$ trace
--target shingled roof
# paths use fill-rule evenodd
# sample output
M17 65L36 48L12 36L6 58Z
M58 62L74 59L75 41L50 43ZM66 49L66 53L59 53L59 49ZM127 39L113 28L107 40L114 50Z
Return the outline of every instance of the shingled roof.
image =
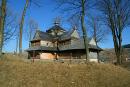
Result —
M85 49L84 42L82 38L78 40L73 43L72 45L59 47L59 48L61 51L64 50L70 50L81 49ZM95 45L90 44L88 45L89 47L88 46L89 49L102 50L101 48ZM90 38L88 39L89 41L90 43Z
M42 40L51 41L53 40L53 36L45 32L38 30L37 30L33 39L33 40L30 41L38 40Z
M40 40L51 41L52 41L56 39L56 37L59 41L62 40L71 39L71 34L75 31L73 30L67 31L62 34L63 35L56 36L49 34L49 33L38 30L37 30L35 35L33 39L33 40L30 41Z
M73 30L69 31L67 31L61 35L59 36L59 40L64 40L71 39L71 34L75 31Z
M83 39L82 39L75 41L75 43L71 45L72 44L64 46L59 46L57 50L57 47L46 47L44 46L32 47L28 49L27 50L27 51L31 51L35 50L36 52L36 50L47 51L58 51L58 49L61 51L74 50L85 50L85 48L84 44ZM101 51L102 49L99 47L95 45L89 44L89 47L87 48ZM90 42L90 39L89 40Z
M57 51L57 48L55 47L51 47L39 46L35 46L37 47L32 47L27 49L26 51Z
M57 25L53 26L53 27L49 29L45 32L38 30L37 30L35 35L32 41L38 40L53 41L56 39L58 39L60 41L64 40L71 39L71 36L75 29L73 29L69 31L65 31L66 30ZM76 41L72 44L66 46L62 46L58 47L60 51L73 50L77 50L75 49L79 50L78 49L84 50L85 49L83 37L80 38L80 39ZM58 51L56 47L51 47L40 46L36 47L32 47L26 50L29 51L37 50L48 51ZM59 29L64 31L65 32L63 34L58 36L52 35L47 32L50 32L51 30L55 30L53 29ZM95 45L93 45L89 44L89 49L102 50L101 48ZM88 42L91 42L89 41L93 38L88 38Z

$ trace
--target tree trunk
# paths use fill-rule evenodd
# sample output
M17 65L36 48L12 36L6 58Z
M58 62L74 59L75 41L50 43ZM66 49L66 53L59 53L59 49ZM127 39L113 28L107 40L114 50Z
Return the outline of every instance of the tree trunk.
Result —
M4 41L4 27L5 23L6 11L6 0L2 0L1 5L1 9L0 22L0 56L2 54L2 50Z
M97 37L97 30L95 20L93 18L94 28L94 38L96 45L97 46L98 46ZM98 50L97 55L98 63L100 63L99 56L99 52Z
M89 54L88 45L87 34L84 21L85 17L85 0L81 0L82 2L82 6L81 19L81 23L83 35L84 43L86 54L86 61L88 61L88 56L89 58L88 52Z
M57 51L56 56L56 60L58 60L58 55L59 51L58 40L56 41L57 47Z
M25 15L28 7L29 1L30 0L26 0L26 5L25 3L24 9L22 14L22 18L20 23L20 27L19 38L19 53L22 54L22 40L23 28Z
M18 54L18 48L19 38L18 40L19 36L17 36L16 39L16 54Z
M118 39L119 43L118 48L118 53L119 59L118 60L118 64L122 64L122 36L120 31Z
M31 42L30 42L32 39L32 33L30 29L29 41L29 49L31 46Z
M118 45L118 40L117 40L115 32L113 32L112 36L113 34L113 37L114 47L117 60L117 64L120 65L121 64L120 60L121 62L120 58L121 60L120 50L119 43Z
M114 44L115 52L117 59L117 64L121 64L122 62L122 31L127 27L130 25L130 20L129 22L130 18L130 8L129 3L130 5L130 0L99 0L97 3L97 5L99 9L103 14L105 18L104 18L108 27L111 29L113 40Z
M122 51L123 53L122 44L122 36L120 36L119 46L120 50L120 63L121 65L123 61L122 60Z
M120 14L119 16L118 14L118 18L119 28L119 34L118 38L119 44L119 49L120 59L119 64L122 64L122 51L123 53L122 46L122 30L121 23L122 25L121 20Z

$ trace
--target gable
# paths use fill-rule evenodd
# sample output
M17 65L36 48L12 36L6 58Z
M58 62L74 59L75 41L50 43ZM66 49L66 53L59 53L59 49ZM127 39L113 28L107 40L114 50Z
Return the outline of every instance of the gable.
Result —
M36 32L33 38L34 39L39 39L39 34L36 30Z
M96 43L93 37L89 42L89 44L94 45L96 45Z
M74 30L72 34L71 33L71 37L80 38L79 34L78 34L77 30Z
M46 31L46 32L50 34L55 35L55 32L57 32L59 36L60 35L62 34L67 31L58 25L56 25L52 27Z

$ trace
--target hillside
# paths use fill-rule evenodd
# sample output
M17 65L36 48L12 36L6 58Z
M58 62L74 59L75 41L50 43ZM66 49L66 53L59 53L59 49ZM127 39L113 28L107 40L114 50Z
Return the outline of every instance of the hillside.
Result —
M109 49L103 49L103 51L101 51L99 55L100 55L100 60L104 62L107 62L112 63L116 62L116 57L115 52L113 48ZM130 58L130 48L124 48L123 51L122 55L123 53L123 62L126 62L126 58ZM127 46L127 45L126 44L126 46Z
M56 63L52 62L46 63L48 62L37 61L33 63L24 59L20 59L13 56L11 57L9 57L6 56L0 60L0 87L130 87L130 72L120 67L108 64L98 64L94 63L82 64L74 64Z

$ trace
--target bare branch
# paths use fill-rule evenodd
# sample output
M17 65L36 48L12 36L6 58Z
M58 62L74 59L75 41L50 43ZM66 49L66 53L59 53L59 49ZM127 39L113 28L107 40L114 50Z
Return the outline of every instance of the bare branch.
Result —
M130 3L130 0L124 0L126 1L122 0L98 0L97 5L98 9L104 14L102 14L104 17L105 22L111 31L112 33L114 45L115 51L117 58L118 65L119 64L121 64L122 60L121 61L122 57L121 59L122 51L122 32L126 27L130 26L130 5L129 7Z

